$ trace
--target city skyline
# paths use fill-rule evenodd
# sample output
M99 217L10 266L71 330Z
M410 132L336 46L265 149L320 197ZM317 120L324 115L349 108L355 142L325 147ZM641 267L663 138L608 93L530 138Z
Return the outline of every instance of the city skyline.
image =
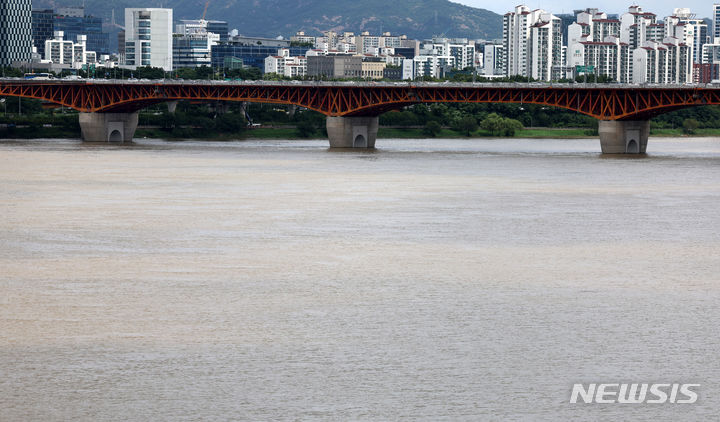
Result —
M597 8L602 11L609 14L621 14L626 12L629 6L634 5L639 5L645 10L651 11L662 18L672 14L673 9L681 7L688 8L700 18L711 17L713 8L713 4L719 2L707 2L694 0L680 4L677 1L667 0L648 2L630 2L623 0L615 0L605 1L600 4L591 2L579 4L577 1L567 0L556 0L554 1L538 1L518 2L517 4L525 4L532 9L543 9L554 14L572 14L575 9ZM462 4L473 7L486 9L494 12L503 15L513 9L516 4L512 5L491 3L484 0L456 0L456 2Z

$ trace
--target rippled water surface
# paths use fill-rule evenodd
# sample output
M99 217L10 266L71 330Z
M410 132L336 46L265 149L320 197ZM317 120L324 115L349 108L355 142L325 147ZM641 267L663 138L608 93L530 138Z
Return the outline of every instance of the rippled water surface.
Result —
M709 420L720 414L720 139L652 139L645 158L602 157L596 140L380 140L376 151L329 151L322 141L232 142L228 143L141 141L130 148L54 140L0 141L0 420L540 420ZM699 382L700 399L694 405L570 405L571 385L581 382Z

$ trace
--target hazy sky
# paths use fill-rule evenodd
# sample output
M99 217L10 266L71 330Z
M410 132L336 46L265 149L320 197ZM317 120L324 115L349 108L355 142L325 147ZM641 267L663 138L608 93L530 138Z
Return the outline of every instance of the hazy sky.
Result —
M565 13L571 13L575 9L582 9L590 7L596 7L609 14L623 14L633 2L618 0L589 1L581 0L529 0L525 2L518 0L514 2L501 2L486 0L450 0L459 3L490 10L500 14L504 14L513 9L516 5L524 4L534 9L543 9L556 14ZM671 14L675 7L689 7L699 18L711 16L713 2L694 0L655 0L646 2L640 1L636 2L645 10L654 13L661 19Z

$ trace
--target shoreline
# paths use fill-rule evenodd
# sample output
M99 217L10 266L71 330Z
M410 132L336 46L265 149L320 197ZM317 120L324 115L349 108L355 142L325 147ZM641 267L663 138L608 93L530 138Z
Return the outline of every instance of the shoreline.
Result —
M377 139L427 139L431 138L446 139L510 139L514 138L545 139L597 139L599 135L590 133L594 129L588 128L551 128L535 127L518 130L514 136L495 136L485 131L477 131L470 136L466 136L450 129L444 128L434 137L425 134L422 128L380 127L378 133ZM155 128L139 127L135 134L135 138L141 138L179 140L191 139L199 141L276 140L324 140L328 137L319 131L308 137L299 136L296 129L291 127L273 128L259 128L247 130L237 133L230 133L226 134L216 133L205 136L198 136L194 133L189 133L185 136L175 136L171 133L161 129ZM18 128L11 132L7 131L0 131L0 139L69 138L80 138L80 133L55 127L45 128L31 128ZM650 137L660 138L671 137L703 138L708 137L720 137L720 129L699 129L693 134L683 133L682 129L655 129L650 131Z
M520 138L543 139L597 139L599 135L587 133L591 128L543 128L539 127L522 129L516 132L515 136L494 136L486 132L478 131L470 136L463 135L453 130L444 128L437 136L433 137L423 133L423 129L413 128L380 127L378 132L377 139L427 139L431 138L446 139L505 139ZM309 137L298 136L294 128L259 128L246 131L239 134L217 135L205 137L192 137L192 139L213 141L234 140L326 140L327 136L319 133ZM720 137L720 129L699 129L693 134L684 134L681 129L657 129L650 132L650 137L686 137L690 138L713 137ZM135 137L178 139L189 139L189 137L173 137L163 131L138 129Z

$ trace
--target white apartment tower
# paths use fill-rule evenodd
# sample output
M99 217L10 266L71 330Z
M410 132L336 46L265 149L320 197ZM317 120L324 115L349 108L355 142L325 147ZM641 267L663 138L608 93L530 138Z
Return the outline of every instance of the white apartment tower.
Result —
M450 39L446 38L434 37L432 40L432 44L424 44L423 48L432 50L439 56L450 56L454 57L454 66L458 69L463 69L471 67L474 67L475 49L475 43L464 38L456 38Z
M504 61L503 47L502 45L486 44L483 51L483 59L484 63L483 70L483 75L501 75L505 73L503 59Z
M531 13L529 8L525 5L515 6L515 11L506 13L503 17L503 46L505 57L505 64L506 76L512 76L517 75L528 76L529 72L529 47L530 29L538 14L536 13Z
M692 81L691 58L690 46L680 42L676 39L667 39L665 43L658 43L651 41L646 42L643 46L637 49L633 53L633 83L652 83L663 84L684 83Z
M563 64L562 60L563 54L561 20L550 13L542 14L540 20L531 27L531 75L534 79L546 81L559 79L564 76L562 70Z
M594 76L607 76L618 82L625 83L630 82L631 72L631 62L630 57L631 51L627 42L621 41L621 20L608 19L607 15L594 9L589 9L578 14L576 22L568 26L568 45L566 57L569 78L576 75L577 66L592 67Z
M560 19L542 10L530 10L526 5L521 5L503 16L503 36L504 64L507 76L521 75L525 77L531 76L541 80L549 80L561 77L562 57L562 36Z
M149 66L162 68L166 71L173 71L173 10L161 8L125 8L125 65L129 67Z
M656 14L648 12L643 12L641 7L637 6L631 6L626 13L620 17L621 24L620 31L620 41L629 44L631 49L637 49L643 42L649 38L655 38L654 33L658 31L657 27Z
M686 38L686 43L691 44L692 48L692 55L693 63L697 64L702 63L702 56L703 46L709 42L709 37L708 26L703 19L698 19L695 14L691 12L689 8L676 8L673 12L673 16L667 18L665 22L683 24L684 26L683 32ZM668 34L668 36L676 36L673 34ZM690 34L693 37L690 39Z

